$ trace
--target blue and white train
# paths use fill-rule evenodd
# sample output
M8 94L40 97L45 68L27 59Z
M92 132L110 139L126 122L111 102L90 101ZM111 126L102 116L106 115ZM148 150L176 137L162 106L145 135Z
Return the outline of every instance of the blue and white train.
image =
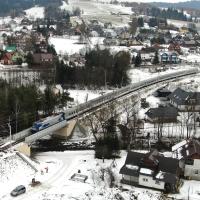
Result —
M35 133L42 130L47 128L51 126L64 120L65 120L65 113L63 112L55 116L51 116L40 120L33 123L33 126L31 128L31 132L34 133Z
M90 110L101 105L109 102L128 94L132 92L137 91L148 86L161 82L162 82L175 79L186 75L190 75L198 73L200 71L196 68L188 70L180 71L169 74L162 75L158 77L152 78L142 81L138 83L131 84L127 86L112 92L91 100L87 102L74 107L69 109L66 111L56 116L48 117L42 120L38 121L34 123L31 129L32 132L37 132L49 127L64 120L69 120Z

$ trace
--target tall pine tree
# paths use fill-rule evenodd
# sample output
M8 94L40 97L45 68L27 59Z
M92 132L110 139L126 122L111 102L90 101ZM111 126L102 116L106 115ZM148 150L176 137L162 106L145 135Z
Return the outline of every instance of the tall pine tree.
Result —
M140 66L142 62L141 55L139 52L135 58L135 64L134 62L135 66L135 67L139 67Z

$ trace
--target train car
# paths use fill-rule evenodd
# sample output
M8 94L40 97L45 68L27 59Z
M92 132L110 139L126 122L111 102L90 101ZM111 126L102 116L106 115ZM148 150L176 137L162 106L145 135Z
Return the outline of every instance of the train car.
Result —
M33 123L33 126L31 128L31 132L34 133L35 133L51 126L55 124L64 120L65 120L65 114L64 112L55 116L52 116L45 118Z

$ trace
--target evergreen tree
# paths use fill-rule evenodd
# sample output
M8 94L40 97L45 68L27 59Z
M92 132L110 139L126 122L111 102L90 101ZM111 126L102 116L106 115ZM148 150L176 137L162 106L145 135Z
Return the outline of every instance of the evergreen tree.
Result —
M95 148L95 157L98 158L104 158L109 159L114 158L119 156L119 152L120 148L119 139L116 130L116 119L113 117L112 117L108 120L107 120L103 128L105 129L104 137L100 138L97 142Z
M53 90L51 86L47 85L47 87L44 92L43 99L43 108L45 115L50 115L54 112L56 104L57 104L57 100L56 96L53 92Z
M27 62L29 66L33 64L33 57L32 53L29 52L26 56L26 62Z
M143 27L144 25L144 21L142 17L139 17L138 20L138 25L139 27Z
M158 50L157 52L156 50L155 54L152 64L156 65L159 64L159 63Z
M139 67L141 65L142 61L140 53L139 52L135 58L135 62L134 65L135 63L135 67Z

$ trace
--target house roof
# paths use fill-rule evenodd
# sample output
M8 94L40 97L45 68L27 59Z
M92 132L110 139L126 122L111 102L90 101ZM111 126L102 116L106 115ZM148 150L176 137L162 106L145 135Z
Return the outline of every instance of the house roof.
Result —
M185 144L181 151L181 154L184 158L189 157L195 154L199 154L200 156L200 142L198 140L192 139L194 140L190 140L187 144Z
M12 52L16 51L16 45L10 45L11 46L8 46L4 49L8 52Z
M137 152L129 151L127 155L127 157L125 163L125 164L129 164L136 165L136 166L140 165L141 159L144 158L145 154Z
M176 174L177 170L179 167L179 160L174 158L167 157L161 156L159 156L158 161L159 161L158 170L161 171L168 173L175 174Z
M34 54L33 55L33 56L36 61L47 60L52 60L53 58L53 54L47 53L36 53Z
M170 93L172 92L165 87L158 89L157 92L164 93Z
M151 176L155 179L161 180L167 183L174 183L178 180L177 173L177 169L179 169L179 161L178 159L161 156L158 151L154 150L146 154L135 152L128 152L127 157L125 163L121 169L120 170L120 174L128 175L133 176L139 176L139 174L142 174L147 176ZM142 166L142 160L146 157L151 158L154 160L156 158L158 164L156 169L151 169L147 167Z
M190 41L185 40L184 43L186 45L195 45L197 43L193 40L188 40Z
M157 108L151 108L145 113L149 118L153 119L157 118L161 119L165 119L176 118L178 115L178 110L176 108L172 107L159 107Z
M8 59L6 60L12 60L13 54L11 53L6 53L2 56L2 60Z
M141 162L142 158L144 158L145 154L136 152L129 151L126 158L125 164L123 166L120 170L120 174L131 175L138 175L139 173L138 169L134 168L136 169L132 168L132 170L129 166L128 168L128 165L137 166L139 167Z
M178 88L167 97L170 99L174 102L176 102L177 105L191 105L189 104L196 105L200 105L200 93L198 92L189 92L185 91L180 88Z
M157 159L159 155L159 152L155 149L154 149L149 152L150 153L145 154L145 158L149 160L155 164L156 166L158 163L158 159Z
M178 178L177 177L175 174L173 174L165 172L160 171L156 174L155 179L164 181L164 182L168 183L175 184Z

